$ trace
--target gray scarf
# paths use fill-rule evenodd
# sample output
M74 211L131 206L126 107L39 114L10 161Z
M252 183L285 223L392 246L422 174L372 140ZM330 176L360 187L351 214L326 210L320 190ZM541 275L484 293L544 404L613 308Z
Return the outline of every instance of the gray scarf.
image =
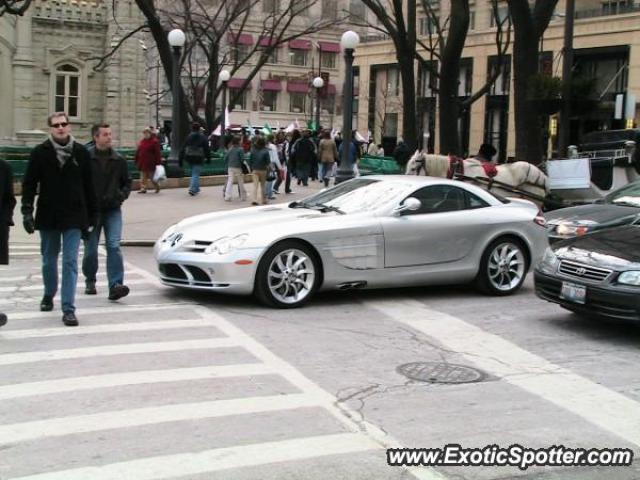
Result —
M49 139L55 150L57 158L59 162L61 168L65 165L66 161L71 157L75 140L73 136L70 136L68 141L66 145L61 145L55 141L55 140L50 134Z

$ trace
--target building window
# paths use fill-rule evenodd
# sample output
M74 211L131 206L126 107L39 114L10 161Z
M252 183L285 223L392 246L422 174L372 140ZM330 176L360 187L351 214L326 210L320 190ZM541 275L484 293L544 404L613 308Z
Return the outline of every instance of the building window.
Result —
M277 64L278 62L278 49L276 48L274 48L271 53L270 53L268 58L267 61L268 64Z
M475 10L470 10L469 13L469 30L473 31L474 29L475 31L475 22L476 14Z
M266 90L262 92L262 100L260 108L263 111L277 111L277 104L278 92L276 91Z
M614 15L627 12L632 10L633 4L633 0L607 0L602 2L602 11L603 15Z
M238 98L234 101L234 105L233 109L236 110L247 110L246 106L247 98L247 91L245 90L240 93L240 94ZM232 90L230 93L230 100L234 100L233 99L238 92L239 91Z
M400 73L398 68L389 68L387 71L387 94L390 96L399 96L400 92Z
M509 16L510 12L508 6L503 6L498 8L497 13L497 17L498 22L496 22L496 17L493 13L493 9L491 9L491 27L497 27L498 24L503 25Z
M305 112L307 93L290 92L290 112L296 113L300 113Z
M333 69L336 68L336 62L337 54L332 52L322 52L322 60L321 62L322 68L329 68Z
M321 99L321 113L324 114L331 114L335 113L335 95L330 94L325 97Z
M279 0L263 0L263 12L269 14L277 14L279 10Z
M365 4L360 0L350 0L349 5L349 13L351 18L355 20L365 20Z
M54 107L55 111L62 111L66 112L70 120L76 120L80 118L80 104L81 98L80 93L81 89L80 80L80 70L75 66L68 64L63 64L56 69L55 76L55 103Z
M488 73L488 78L490 78L495 69L498 68L500 72L494 83L492 85L490 91L490 95L497 96L509 95L510 89L510 70L511 58L509 54L502 57L502 66L498 65L498 57L494 56L489 58Z
M292 49L290 52L291 61L291 65L302 66L306 66L307 64L308 53L306 50Z
M469 58L461 59L459 75L458 92L458 96L463 97L467 97L471 95L472 89L473 63L473 59Z
M321 14L323 19L327 19L336 20L338 15L337 0L322 0L322 12Z
M424 17L420 18L419 23L419 32L420 36L427 36L436 34L438 30L439 17L432 18L434 17L428 16L430 17Z
M232 59L233 63L242 63L246 61L250 55L250 45L241 44L233 45L232 52Z
M386 113L384 117L383 124L383 136L388 137L397 137L398 127L398 113Z

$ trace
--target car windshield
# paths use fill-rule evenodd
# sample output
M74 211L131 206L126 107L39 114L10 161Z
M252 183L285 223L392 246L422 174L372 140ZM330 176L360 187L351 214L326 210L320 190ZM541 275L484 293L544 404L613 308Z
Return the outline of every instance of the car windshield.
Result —
M604 202L608 204L611 204L627 206L640 207L640 182L635 182L625 186L616 191L611 193L605 197Z
M337 209L346 214L370 211L375 210L395 198L401 199L402 193L406 191L407 185L401 182L389 181L382 181L374 179L360 178L342 183L337 186L306 198L301 201L289 205L293 207L329 207Z

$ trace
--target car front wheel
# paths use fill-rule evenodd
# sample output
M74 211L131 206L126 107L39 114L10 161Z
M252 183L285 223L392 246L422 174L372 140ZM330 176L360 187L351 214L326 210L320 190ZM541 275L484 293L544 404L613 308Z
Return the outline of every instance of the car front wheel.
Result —
M309 301L317 289L320 278L320 267L315 255L311 248L300 242L288 240L274 245L264 256L259 265L256 278L255 293L258 299L267 305L280 308L293 308L298 307Z
M502 296L514 293L522 286L528 269L527 258L524 247L520 241L509 238L501 238L491 243L482 256L480 267L476 280L476 284L481 291L490 294Z

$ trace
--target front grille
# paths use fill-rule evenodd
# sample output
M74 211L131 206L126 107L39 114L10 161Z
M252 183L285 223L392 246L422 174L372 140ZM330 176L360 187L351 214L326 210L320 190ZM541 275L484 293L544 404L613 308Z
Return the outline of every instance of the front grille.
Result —
M607 269L595 267L567 260L561 260L558 272L563 275L577 279L593 281L594 282L602 282L608 278L611 275L612 271Z
M205 271L198 267L190 265L183 266L188 270L193 277L196 282L202 282L211 283L211 279Z
M182 280L187 280L187 276L183 269L179 265L175 264L159 264L159 270L161 274L165 277Z

